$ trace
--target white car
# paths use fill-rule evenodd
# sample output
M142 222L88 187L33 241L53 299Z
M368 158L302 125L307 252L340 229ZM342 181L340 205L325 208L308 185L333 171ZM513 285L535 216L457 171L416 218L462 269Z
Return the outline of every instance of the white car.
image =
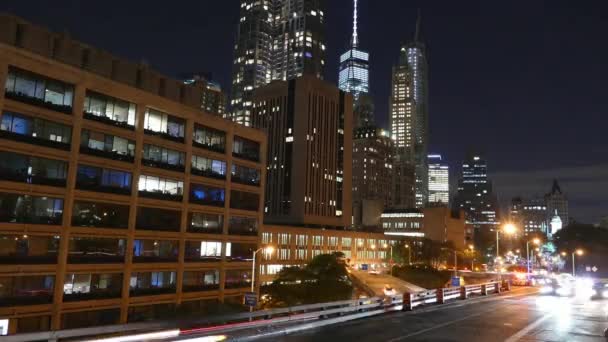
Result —
M391 287L389 285L385 285L385 286L383 290L385 296L392 296L396 295L396 291Z
M371 270L367 273L375 275L377 275L381 273L377 270Z

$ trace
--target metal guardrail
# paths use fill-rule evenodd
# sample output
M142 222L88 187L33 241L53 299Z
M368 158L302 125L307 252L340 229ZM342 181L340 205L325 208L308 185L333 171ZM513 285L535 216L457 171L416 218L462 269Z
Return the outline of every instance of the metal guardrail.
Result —
M510 289L510 283L489 282L484 284L428 290L400 295L367 298L297 306L219 316L173 321L165 321L112 325L95 327L0 336L0 341L13 342L38 341L56 341L64 339L73 339L84 340L92 338L99 338L141 333L160 332L171 329L179 331L180 335L198 334L216 334L236 331L254 327L283 323L304 321L338 315L343 316L349 315L354 317L363 312L377 311L381 313L387 311L400 310L398 306L402 304L402 310L409 311L418 306L428 304L436 303L440 304L453 299L466 299L475 294L484 295L491 293L499 293L503 288Z

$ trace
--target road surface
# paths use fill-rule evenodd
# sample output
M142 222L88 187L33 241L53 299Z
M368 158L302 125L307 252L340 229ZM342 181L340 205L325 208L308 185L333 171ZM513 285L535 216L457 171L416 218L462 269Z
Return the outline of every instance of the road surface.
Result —
M354 276L370 288L376 296L384 296L384 289L385 285L388 285L394 289L398 295L408 292L415 292L424 291L425 289L396 277L393 277L387 274L371 274L366 271L349 270L353 276Z
M482 342L549 341L588 341L607 342L603 335L603 330L608 327L608 300L591 301L583 298L563 298L537 295L531 288L521 288L514 291L477 300L458 302L441 306L433 306L412 312L397 312L305 331L288 336L274 336L260 341L282 341L286 342L315 341L384 341L388 342L409 341L478 341Z

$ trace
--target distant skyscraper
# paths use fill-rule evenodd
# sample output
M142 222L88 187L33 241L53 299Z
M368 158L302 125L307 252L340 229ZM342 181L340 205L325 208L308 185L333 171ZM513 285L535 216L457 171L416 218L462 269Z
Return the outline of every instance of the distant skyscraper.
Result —
M324 14L322 8L324 0L240 0L240 18L234 51L232 93L231 104L233 121L247 126L251 125L252 98L254 89L267 84L274 80L287 80L306 74L321 78L324 64Z
M200 73L188 74L184 74L179 77L185 82L183 83L201 87L203 91L201 102L201 109L209 113L226 118L226 98L221 88L220 84L212 80L211 72L201 72Z
M423 207L428 200L428 165L427 161L428 141L428 120L429 115L428 110L428 74L427 51L424 42L422 41L421 20L420 11L416 23L416 28L413 40L409 42L404 46L407 63L412 75L412 88L415 105L414 113L415 117L413 121L414 141L415 177L415 201L416 207Z
M449 206L449 168L447 164L443 162L441 155L433 154L428 156L428 161L429 169L428 174L429 194L429 198L428 202L437 204L439 203Z
M498 210L497 201L492 189L492 185L487 176L487 165L485 160L478 154L470 154L463 163L462 168L462 175L458 185L458 191L453 203L452 207L454 211L464 210L468 228L467 236L475 235L481 237L477 241L478 244L485 248L486 238L490 236L489 232L494 230L498 223Z
M569 223L569 218L568 201L566 197L562 192L557 180L554 180L551 191L545 195L545 201L547 208L547 212L549 216L546 218L550 221L554 216L556 211L561 220L562 225L566 227Z
M276 81L255 91L252 126L264 130L268 136L267 150L270 154L268 158L265 203L265 222L272 224L290 224L316 226L325 228L338 227L343 228L351 224L352 178L351 168L352 154L352 99L351 95L339 90L336 86L312 76L304 76L288 81Z
M414 153L415 135L414 128L416 116L415 115L415 100L413 96L412 72L407 61L407 53L405 47L401 47L399 63L393 67L392 76L392 89L389 101L390 128L395 150L393 172L393 201L392 206L396 208L413 208L415 204L414 186L415 187L415 157Z
M534 198L529 200L522 199L521 197L512 198L511 207L509 213L509 221L522 229L525 235L546 235L551 232L548 230L549 225L547 209L543 199Z
M353 31L349 49L340 56L339 77L339 88L344 91L352 93L355 101L359 99L360 93L369 93L369 54L366 52L358 48L359 44L357 30L357 0L354 0L353 23Z

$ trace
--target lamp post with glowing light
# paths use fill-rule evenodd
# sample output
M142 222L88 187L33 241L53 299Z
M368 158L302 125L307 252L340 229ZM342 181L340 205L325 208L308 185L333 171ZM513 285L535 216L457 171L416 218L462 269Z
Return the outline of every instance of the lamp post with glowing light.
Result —
M573 277L576 277L575 258L575 255L583 256L583 251L582 249L578 249L573 252L572 253L572 273Z
M530 257L529 248L529 244L531 241L527 240L529 241L526 241L527 261L527 272L529 275L530 271ZM532 241L535 245L539 245L540 243L540 239L536 238L535 237Z
M515 225L511 223L508 223L504 225L503 229L503 233L507 235L511 235L515 233L517 229ZM499 237L500 229L496 228L496 262L498 263L500 257L499 252ZM502 279L501 270L502 266L500 264L498 267L498 271L500 279Z
M266 254L267 255L271 255L275 249L271 246L267 246L258 249L253 252L252 269L252 271L251 292L252 292L256 293L256 299L257 297L257 292L255 290L255 284L256 264L256 254L261 251L263 250ZM250 312L252 312L254 307L250 307Z
M408 251L408 265L411 265L412 264L411 259L411 249L409 244L406 244L405 247Z
M471 272L475 271L474 270L474 260L475 262L474 253L473 256L471 262ZM468 246L471 252L473 253L475 252L474 246L472 244Z

